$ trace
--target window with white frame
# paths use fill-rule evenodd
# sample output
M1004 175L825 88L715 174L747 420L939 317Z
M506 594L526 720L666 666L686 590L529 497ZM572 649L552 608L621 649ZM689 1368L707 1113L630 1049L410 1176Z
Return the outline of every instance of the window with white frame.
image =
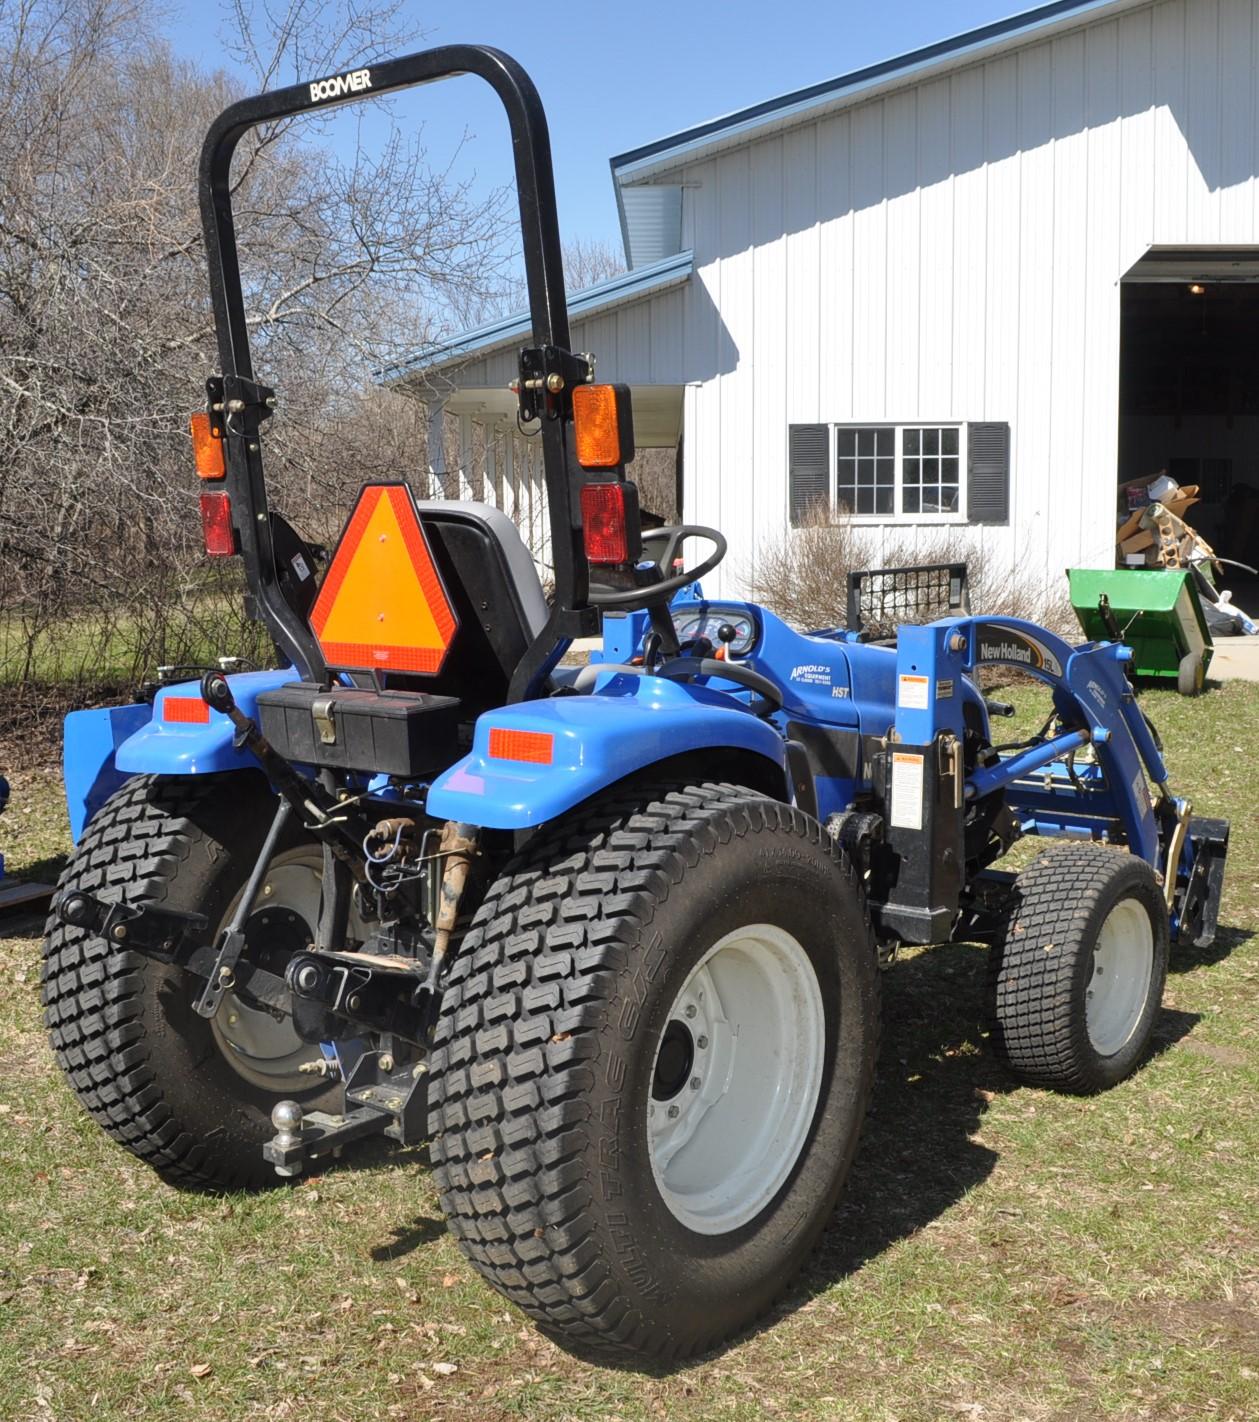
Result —
M971 522L1004 522L1008 520L1009 426L1003 423L877 423L789 426L789 510L791 523L796 526L840 511L862 520L957 520L964 516Z

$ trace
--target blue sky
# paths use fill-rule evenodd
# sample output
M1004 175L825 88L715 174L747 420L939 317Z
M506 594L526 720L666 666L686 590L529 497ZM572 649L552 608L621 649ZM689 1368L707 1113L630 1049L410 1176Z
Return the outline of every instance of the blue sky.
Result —
M588 0L585 6L533 6L494 0L464 0L442 6L403 0L427 33L421 46L460 42L486 42L513 53L533 76L549 114L562 230L566 237L620 243L608 157L693 124L1032 7L1017 0L831 0L788 0L778 5L738 0L707 4L642 0L628 7ZM399 120L425 123L425 141L432 159L444 161L466 130L470 134L456 169L487 185L506 182L512 173L505 126L491 92L478 80L460 79L413 92L399 101ZM206 63L208 16L205 0L173 0L167 32L177 51ZM355 105L335 115L327 140L349 149L355 140Z

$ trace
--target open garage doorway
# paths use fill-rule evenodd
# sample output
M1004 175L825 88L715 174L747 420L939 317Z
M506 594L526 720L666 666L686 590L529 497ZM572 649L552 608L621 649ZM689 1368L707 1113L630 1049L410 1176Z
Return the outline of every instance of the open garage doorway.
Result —
M1165 472L1182 486L1198 485L1200 501L1184 517L1224 557L1259 565L1259 249L1238 250L1152 251L1127 274L1122 285L1119 411L1119 484ZM1254 582L1229 569L1228 585Z

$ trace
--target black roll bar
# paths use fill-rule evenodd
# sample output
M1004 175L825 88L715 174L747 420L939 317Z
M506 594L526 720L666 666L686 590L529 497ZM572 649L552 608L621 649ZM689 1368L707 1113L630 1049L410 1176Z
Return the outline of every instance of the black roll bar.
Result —
M273 392L254 381L232 210L230 166L238 142L250 128L273 120L463 74L479 75L495 90L507 114L513 148L525 269L535 348L567 352L570 338L548 128L539 94L523 68L506 53L484 46L458 45L441 47L241 100L224 110L211 126L201 150L199 194L222 379L209 381L211 403L223 408L229 493L250 591L281 649L306 680L325 680L328 670L309 626L284 597L276 572L258 434L274 405ZM569 398L549 404L542 431L556 582L556 606L546 628L525 656L513 682L512 700L532 693L570 638L595 628L586 598L588 576L569 477Z

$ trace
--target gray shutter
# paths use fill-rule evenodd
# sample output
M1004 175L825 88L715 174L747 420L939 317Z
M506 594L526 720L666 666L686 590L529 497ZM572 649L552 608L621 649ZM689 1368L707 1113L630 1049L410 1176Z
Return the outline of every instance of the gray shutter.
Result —
M789 509L791 525L799 526L811 511L829 512L830 506L829 431L826 424L811 425L790 425L789 430Z
M1004 422L968 423L968 491L967 508L969 522L979 524L1005 524L1009 522L1010 426Z

